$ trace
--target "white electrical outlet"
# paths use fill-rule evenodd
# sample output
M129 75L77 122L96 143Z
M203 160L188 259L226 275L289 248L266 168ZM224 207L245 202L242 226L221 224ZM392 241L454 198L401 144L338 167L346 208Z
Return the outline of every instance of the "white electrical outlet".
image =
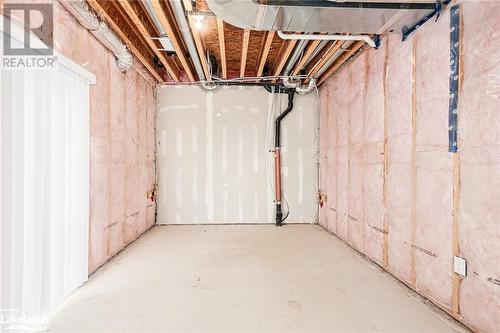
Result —
M459 275L463 277L466 277L467 273L467 263L465 259L457 256L455 256L454 259L454 272Z

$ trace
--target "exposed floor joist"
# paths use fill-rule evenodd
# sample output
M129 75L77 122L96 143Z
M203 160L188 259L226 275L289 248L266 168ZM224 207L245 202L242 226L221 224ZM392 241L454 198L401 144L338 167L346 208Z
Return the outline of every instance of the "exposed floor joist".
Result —
M274 76L278 76L281 72L294 48L298 41L299 40L290 40L286 46L286 47L283 53L279 55L278 60L279 61L274 69Z
M226 53L225 48L224 27L224 23L218 16L217 19L217 26L219 42L222 72L222 77L223 79L227 79L227 74Z
M259 64L257 70L257 77L261 76L263 72L264 66L266 62L273 40L275 33L274 31L269 31L271 32L267 32L264 45L259 62Z
M250 37L250 30L246 29L245 29L243 33L242 53L241 57L240 72L240 77L244 77L245 76L245 72L247 59L248 49Z
M118 36L125 43L132 53L142 64L157 81L161 82L165 81L156 69L150 60L148 60L144 50L141 52L137 46L141 45L140 41L133 39L133 37L126 34L122 28L115 22L116 18L111 17L107 10L105 10L97 0L87 0L87 2L94 11L103 17L112 29Z
M205 49L203 45L203 42L199 33L195 26L195 22L192 16L188 14L188 21L193 37L197 50L198 55L204 71L205 77L208 82L211 78L206 57L205 53ZM189 12L193 11L192 4L190 0L183 0L184 9Z
M159 0L151 0L152 6L161 24L173 46L185 72L188 77L191 81L196 81L189 61L186 56L182 47L182 43L178 36L175 32L174 22L172 22L168 19L166 14L162 5ZM164 4L168 6L167 2Z
M160 50L160 42L150 38L159 36L158 30L142 4L133 0L87 0L93 9L106 18L110 25L117 34L128 46L134 55L158 81L165 81L167 71L174 81L179 81L182 75L184 80L196 81L197 76L193 69L193 64L187 53L185 43L173 17L168 1L162 0L151 0L152 6L167 36L170 40L176 52L176 56L168 56ZM190 13L187 17L205 77L210 81L210 70L206 54L208 52L216 57L221 66L221 78L225 79L239 72L239 77L245 77L247 69L252 69L252 75L259 77L264 74L269 75L279 76L298 42L297 40L286 41L275 38L275 32L262 32L240 29L224 22L219 18L209 22L200 30L195 27L196 20ZM308 62L307 70L309 78L316 76L327 63L332 62L331 58L341 48L342 42L332 42L311 61L311 57L317 53L321 40L311 40L308 44L298 63L293 68L292 75L299 75ZM204 0L197 0L196 4L190 0L182 0L186 12L201 11L210 11ZM331 69L338 63L335 61L326 73L331 73ZM153 59L159 59L160 66ZM321 82L323 82L326 75L322 75ZM341 59L346 55L342 54Z
M331 44L329 49L328 50L322 57L314 66L308 74L308 79L305 80L305 84L306 83L318 73L321 69L328 61L340 48L343 44L343 42L341 41L336 41Z
M173 67L166 58L164 54L158 50L158 46L156 44L151 38L157 36L152 36L146 27L134 8L133 0L120 0L119 3L126 12L132 22L142 35L150 47L159 59L162 64L167 70L170 75L174 81L179 82L179 72L175 69ZM140 5L139 2L135 4Z
M348 51L343 54L333 63L331 67L326 70L320 78L317 84L320 85L330 76L341 66L353 55L360 49L362 48L365 43L363 42L356 42Z
M293 71L292 70L292 75L297 75L302 69L305 65L308 60L321 42L321 40L312 40L314 41L309 41L309 42L302 56L302 57L296 65Z

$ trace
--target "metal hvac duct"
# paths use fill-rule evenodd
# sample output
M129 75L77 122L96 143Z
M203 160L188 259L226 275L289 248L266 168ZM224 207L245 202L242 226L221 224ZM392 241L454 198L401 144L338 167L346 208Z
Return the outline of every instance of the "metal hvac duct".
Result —
M211 78L205 78L202 65L189 27L181 0L171 0L170 3L174 16L187 48L187 50L192 60L198 77L200 81L206 80L210 81Z
M341 48L334 53L330 58L316 74L314 77L316 78L320 78L323 73L342 55L342 53L346 52L350 47L353 43L354 42L348 41L342 44Z
M292 54L291 54L284 70L284 75L289 75L292 70L294 66L301 56L308 42L307 40L300 40L295 47Z
M106 47L115 55L118 68L123 72L127 71L133 64L133 57L126 46L115 34L108 26L105 22L99 19L96 14L89 10L89 8L85 0L59 0L62 5L86 28Z
M299 95L303 95L311 93L316 87L316 80L317 79L313 78L311 80L310 78L308 85L301 85L295 88L295 92L299 94Z
M289 61L288 61L284 70L284 76L288 76L292 70L294 65L299 59L304 49L307 44L307 40L301 40L297 45L294 50L290 57ZM284 87L292 89L296 88L300 85L301 81L299 80L294 80L289 77L287 77L282 80Z
M419 22L421 18L434 12L436 5L436 0L415 0L399 3L381 0L376 2L365 0L335 1L329 0L207 0L210 10L227 23L245 29L277 31L324 32L337 34L341 33L364 34L401 33Z
M308 66L313 59L321 52L328 43L329 41L324 40L322 41L321 41L314 51L310 56L305 63L304 62L303 68Z

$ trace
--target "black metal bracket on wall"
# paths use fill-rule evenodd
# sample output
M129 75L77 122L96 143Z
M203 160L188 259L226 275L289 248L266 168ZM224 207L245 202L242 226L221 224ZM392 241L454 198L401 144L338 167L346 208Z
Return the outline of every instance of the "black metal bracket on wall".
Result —
M402 41L404 41L414 32L421 26L435 16L436 16L436 21L438 20L443 8L451 2L451 0L447 0L443 1L437 0L436 4L434 6L434 11L424 17L418 22L413 26L409 28L403 28L402 33Z
M460 51L460 5L451 6L450 17L450 69L449 88L450 92L449 99L449 125L448 129L449 137L449 152L456 153L458 150L457 131L458 109L460 74L460 57L459 59Z
M373 38L375 45L375 49L378 49L379 48L381 44L381 40L380 35L376 34L376 36L375 34Z

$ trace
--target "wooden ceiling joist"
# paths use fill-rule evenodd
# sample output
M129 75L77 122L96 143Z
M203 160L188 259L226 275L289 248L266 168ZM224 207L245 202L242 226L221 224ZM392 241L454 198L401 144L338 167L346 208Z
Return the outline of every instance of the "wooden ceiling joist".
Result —
M87 2L94 11L103 17L112 29L124 43L125 43L132 53L143 65L150 73L154 78L160 82L164 82L164 79L162 77L152 64L147 58L144 51L141 52L138 48L135 42L133 42L130 38L118 24L115 20L116 18L111 17L107 11L103 8L97 0L87 0Z
M245 28L243 35L242 51L240 69L240 76L242 79L245 75L245 72L247 59L248 49L250 37L250 30L246 29Z
M278 62L274 70L274 76L279 76L289 57L298 41L299 40L290 40L286 46L286 47L283 53L279 55L279 57Z
M308 74L308 78L305 81L305 83L309 83L307 82L318 73L318 72L328 61L340 48L343 44L343 42L341 41L334 41L333 43L329 45L329 49L314 66Z
M292 72L292 75L297 75L302 69L315 50L321 42L321 40L313 40L308 43L308 44L302 56L302 57L296 65Z
M203 42L200 35L196 29L194 20L190 15L188 18L189 25L190 25L193 36L194 41L197 49L198 55L200 59L206 79L206 80L210 80L210 74L203 44Z
M339 57L323 74L320 78L317 84L318 86L322 84L326 79L334 73L352 56L360 49L364 46L364 42L360 41L351 46L351 48Z
M222 72L222 77L223 79L227 79L227 70L226 55L225 46L224 27L224 23L218 16L217 19L217 27L219 43L220 51L221 62Z
M174 81L179 82L179 73L173 67L166 58L164 54L158 50L158 46L156 44L151 38L157 36L152 36L136 12L131 2L135 0L118 0L119 3L126 12L132 22L142 35L145 40L167 70L170 75Z
M176 34L175 23L170 21L167 16L159 0L151 0L152 6L161 24L173 46L175 50L176 54L179 59L186 74L191 81L195 81L195 80L191 66L186 56L182 47L182 42L178 35Z
M188 15L188 21L193 37L197 50L198 55L200 59L205 77L208 82L211 78L205 53L205 49L200 34L196 28L194 18L190 15ZM184 9L189 12L193 11L193 6L192 8L191 0L183 0Z
M273 40L275 33L274 31L270 31L266 34L264 46L262 51L261 54L257 71L257 77L261 76L263 72L264 66L266 62Z

